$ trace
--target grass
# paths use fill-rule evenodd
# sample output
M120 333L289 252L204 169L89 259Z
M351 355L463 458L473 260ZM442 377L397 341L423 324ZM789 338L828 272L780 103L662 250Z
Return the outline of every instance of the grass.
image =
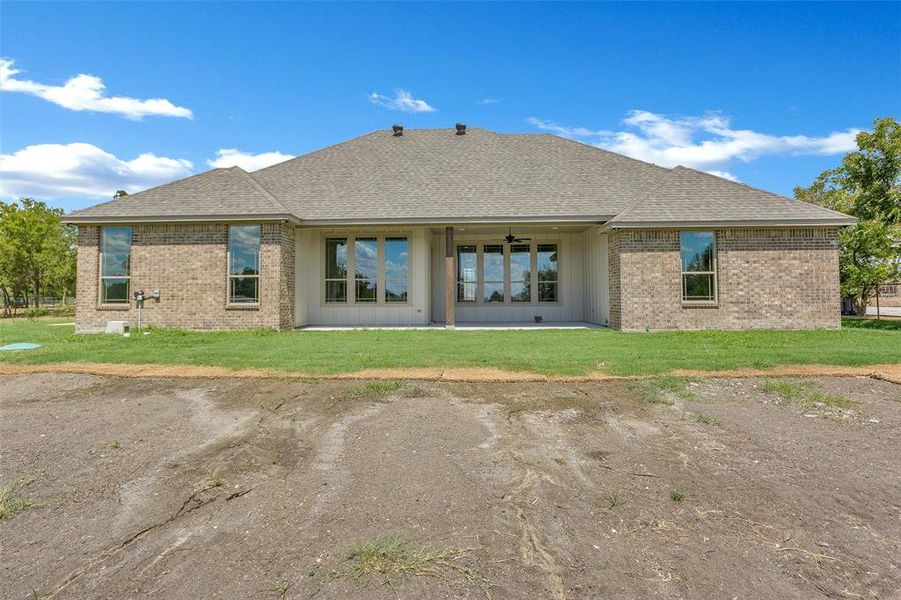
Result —
M697 422L705 425L714 426L718 426L721 424L719 420L712 416L702 413L697 413L693 416Z
M676 488L671 490L671 495L670 493L671 498L674 502L681 503L685 497L685 493L682 489Z
M606 329L507 331L471 331L413 330L188 332L179 330L152 330L148 336L74 335L71 327L50 325L63 319L0 320L0 345L17 342L35 342L43 346L36 350L0 353L0 363L41 364L73 361L102 363L223 366L231 369L254 368L318 375L354 372L366 369L433 367L450 368L489 367L554 375L583 375L600 369L614 375L657 375L676 369L704 369L767 368L782 364L804 364L861 365L898 362L901 330L872 327L873 320L848 319L841 330L783 331L700 331L627 333Z
M204 480L204 485L207 487L220 487L224 485L224 479L216 472L210 472Z
M353 546L346 555L344 565L331 573L336 578L349 577L360 583L366 583L375 578L381 579L390 586L394 578L401 576L441 576L451 572L456 572L471 580L487 583L485 578L458 561L468 553L467 549L452 547L441 549L432 549L424 548L417 551L412 550L409 541L397 536L388 536L375 539Z
M277 599L282 600L286 598L289 591L296 581L296 579L291 577L283 570L277 570L270 581L269 590Z
M397 380L373 380L360 385L346 389L343 393L343 398L357 399L378 398L390 395L395 392L401 390L405 386L404 382Z
M607 495L605 499L610 510L618 507L624 504L624 500L619 497L615 492L611 494Z
M854 401L839 395L827 394L822 391L822 386L819 382L811 380L799 380L783 378L776 379L762 379L761 388L764 392L776 395L789 403L800 404L806 409L823 408L828 408L846 410L854 410L858 406Z
M897 318L887 318L883 317L882 319L855 317L847 317L843 319L843 326L856 328L877 330L896 331L901 331L901 319Z
M22 484L9 484L0 488L0 520L8 519L38 506L36 502L24 496L18 495L17 492L22 486Z
M697 394L692 390L688 389L686 386L690 379L681 377L669 376L661 376L653 379L642 381L639 385L642 391L645 401L652 404L672 404L670 396L674 395L686 400L690 400L696 398Z

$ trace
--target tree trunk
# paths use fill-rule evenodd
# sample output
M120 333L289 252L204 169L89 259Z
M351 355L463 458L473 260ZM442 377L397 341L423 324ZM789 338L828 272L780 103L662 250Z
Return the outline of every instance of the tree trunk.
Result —
M4 284L0 284L0 292L2 292L4 303L4 311L3 315L5 318L9 318L12 316L11 309L11 300L9 292Z
M38 308L40 305L40 278L36 276L33 280L34 296L34 308Z
M866 315L867 303L864 297L860 296L855 299L855 312L856 316L861 317L865 317Z

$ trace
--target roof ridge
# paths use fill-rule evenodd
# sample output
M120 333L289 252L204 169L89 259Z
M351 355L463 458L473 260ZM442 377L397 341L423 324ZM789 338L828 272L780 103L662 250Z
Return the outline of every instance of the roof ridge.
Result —
M260 182L249 172L248 172L236 164L230 169L236 169L245 176L260 193L274 204L276 208L283 210L286 214L290 214L299 217L285 205L280 201Z
M503 134L506 135L524 135L545 136L586 147L604 153L644 165L658 168L670 172L672 169L660 165L608 150L600 147L596 145L583 142L566 137L553 133L529 133L525 134Z
M275 168L290 164L302 159L320 154L328 150L354 142L373 135L380 132L385 132L391 130L373 130L368 132L343 141L325 146L307 153L298 155L290 159L253 171L257 174L265 172Z

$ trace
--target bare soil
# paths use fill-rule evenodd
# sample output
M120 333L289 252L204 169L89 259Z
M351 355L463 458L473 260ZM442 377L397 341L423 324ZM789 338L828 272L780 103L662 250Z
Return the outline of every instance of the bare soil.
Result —
M305 373L260 369L230 369L222 366L150 364L61 362L41 364L18 364L0 363L0 375L9 375L43 373L67 373L125 377L196 378L283 378L326 379L399 379L431 381L478 382L573 382L644 379L656 376L620 376L601 371L572 376L553 376L522 371L512 371L489 367L445 368L437 367L382 368L335 374L318 375ZM826 365L820 364L781 365L765 369L748 368L716 371L681 369L673 371L670 375L714 378L731 377L742 378L755 377L871 377L901 384L901 362L859 366Z
M820 378L824 393L853 401L851 408L790 403L766 391L753 377L690 381L686 392L651 392L643 381L473 383L411 382L383 397L367 396L365 382L341 380L130 378L80 374L44 373L0 376L0 485L20 483L17 493L37 502L39 506L0 521L0 597L11 598L582 598L892 598L901 584L901 386L867 377ZM414 549L465 549L457 570L362 583L339 575L351 545L388 535L402 535Z

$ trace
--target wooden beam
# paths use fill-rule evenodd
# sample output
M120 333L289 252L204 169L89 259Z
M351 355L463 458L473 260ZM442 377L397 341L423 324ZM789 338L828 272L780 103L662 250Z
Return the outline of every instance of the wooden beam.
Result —
M445 303L446 325L446 329L454 329L455 325L455 297L456 275L455 254L454 227L446 226L445 253L445 280L446 294Z

